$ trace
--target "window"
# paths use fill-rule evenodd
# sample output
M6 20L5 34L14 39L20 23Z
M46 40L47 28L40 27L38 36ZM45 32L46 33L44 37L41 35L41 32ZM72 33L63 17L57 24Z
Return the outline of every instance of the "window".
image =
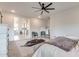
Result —
M18 33L19 35L18 23L18 17L14 17L14 40L19 40L19 36Z

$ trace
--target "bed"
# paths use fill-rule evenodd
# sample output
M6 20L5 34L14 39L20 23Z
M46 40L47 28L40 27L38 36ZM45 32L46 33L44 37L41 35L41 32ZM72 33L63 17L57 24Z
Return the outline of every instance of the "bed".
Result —
M68 44L72 44L72 42L74 42L74 41L75 40L78 40L76 41L75 42L76 42L78 42L76 44L71 46L72 45L65 47L69 49L64 49L60 47L62 46L59 46L53 45L51 40L53 39L49 40L48 40L44 42L37 44L33 46L27 47L29 46L24 46L27 41L28 43L28 40L20 40L16 41L16 44L19 51L20 51L21 57L79 57L79 47L78 38L75 38L77 39L71 40L73 39L68 39L70 37L64 39L67 39L69 40L64 42ZM58 41L58 42L56 40L52 42L56 42L58 43L57 44L62 45L65 43L61 43L63 44L60 43L64 41L63 39L61 40L60 41L60 42ZM73 48L70 50L69 51L70 48L69 47ZM71 41L71 43L69 43L67 42ZM58 36L58 40L59 40L59 37ZM74 48L71 47L74 46ZM65 46L67 45L64 45L64 47ZM63 38L65 37L62 37ZM54 37L54 39L55 39L55 38ZM57 39L57 38L56 37L56 39ZM45 38L45 40L46 40L46 39ZM66 51L65 52L65 50L66 50ZM61 39L61 37L60 38Z
M77 42L73 48L71 48L70 50L67 50L67 49L65 50L61 48L59 46L53 45L51 43L50 44L47 42L47 43L45 43L44 45L40 46L40 48L35 52L32 57L79 57L79 40L77 40ZM67 44L63 46L65 46L68 45L68 43L67 43L68 41L64 41L64 40L62 41L63 42L63 41L66 42ZM63 44L61 44L61 40L60 43L57 42L57 44L59 44L59 45L63 45ZM69 47L72 47L73 45L71 46L72 45L68 46L66 48L68 48L69 49ZM69 41L73 41L69 39ZM72 42L70 43L69 44L72 44ZM65 39L68 39L68 38L65 38ZM63 37L64 38L64 37ZM57 38L56 39L57 39Z
M29 42L29 40L18 40L18 41L15 41L15 43L21 55L20 57L31 57L34 53L39 48L39 46L43 45L44 43L40 43L32 46L24 46L27 42ZM32 41L30 40L30 41Z

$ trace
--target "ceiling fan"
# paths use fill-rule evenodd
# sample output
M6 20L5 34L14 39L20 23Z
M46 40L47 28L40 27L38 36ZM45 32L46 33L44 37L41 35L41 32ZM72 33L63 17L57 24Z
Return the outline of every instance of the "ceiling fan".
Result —
M45 3L39 2L38 3L41 7L42 8L34 7L31 8L38 9L36 12L41 11L41 15L42 15L44 11L48 13L49 13L49 10L55 10L55 8L50 8L48 7L54 3L49 3L49 4L45 6Z

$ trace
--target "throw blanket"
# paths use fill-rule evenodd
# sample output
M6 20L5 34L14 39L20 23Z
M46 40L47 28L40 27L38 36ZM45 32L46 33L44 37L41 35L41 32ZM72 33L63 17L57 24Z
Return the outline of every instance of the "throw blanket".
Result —
M40 43L44 42L46 40L40 39L33 39L33 40L26 42L27 43L23 46L29 46L27 47L33 46Z

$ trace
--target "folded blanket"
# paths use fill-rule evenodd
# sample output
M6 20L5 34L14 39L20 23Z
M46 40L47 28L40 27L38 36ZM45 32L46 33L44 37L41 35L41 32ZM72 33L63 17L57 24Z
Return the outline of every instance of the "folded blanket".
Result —
M46 40L40 39L33 39L33 40L26 42L24 46L29 46L27 47L33 46L40 43L44 42Z

